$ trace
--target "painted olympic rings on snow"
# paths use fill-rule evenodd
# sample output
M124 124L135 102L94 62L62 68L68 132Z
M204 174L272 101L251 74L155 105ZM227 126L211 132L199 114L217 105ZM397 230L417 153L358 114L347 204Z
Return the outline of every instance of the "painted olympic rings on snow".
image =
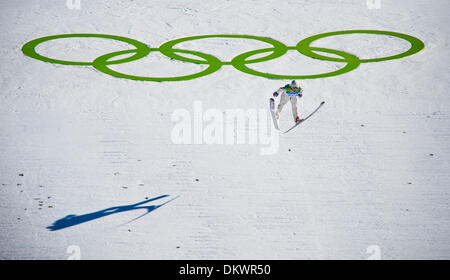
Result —
M195 79L217 72L223 65L231 65L238 70L248 74L274 79L312 79L336 76L349 72L357 68L362 63L377 62L403 58L417 53L424 49L424 42L412 36L396 32L373 30L347 30L318 34L302 40L295 46L288 46L272 38L248 35L209 35L185 37L169 41L163 44L158 48L151 48L146 44L130 38L103 34L64 34L38 38L27 43L21 48L24 54L35 59L56 64L70 65L91 66L102 72L115 77L141 81L179 81ZM395 37L408 41L411 45L410 49L402 53L386 57L367 59L361 59L354 55L340 50L310 46L313 42L326 37L348 34L374 34ZM90 62L58 60L41 55L36 51L36 47L45 42L65 38L84 38L86 37L110 39L127 43L135 47L134 49L113 52L101 56ZM200 72L184 76L168 77L144 77L121 73L110 68L110 66L135 61L145 57L153 52L158 52L172 59L194 64L207 65L209 66ZM284 75L262 72L252 69L246 65L269 61L280 57L291 50L295 50L304 55L315 59L336 62L346 63L344 67L332 72L312 75ZM175 48L176 45L185 42L207 38L232 38L256 40L269 44L271 47L250 51L238 55L230 61L222 61L212 55L197 51ZM114 60L114 58L128 54L133 54L128 57ZM316 52L332 54L336 56L325 56ZM269 53L264 56L250 59L254 56ZM189 58L181 54L189 54ZM200 59L192 58L193 56Z

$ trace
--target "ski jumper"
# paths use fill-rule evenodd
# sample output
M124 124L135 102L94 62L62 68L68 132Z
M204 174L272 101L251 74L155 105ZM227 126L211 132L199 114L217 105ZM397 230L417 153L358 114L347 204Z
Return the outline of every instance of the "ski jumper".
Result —
M280 100L276 113L280 113L282 110L285 104L289 101L291 101L292 106L292 110L294 121L296 120L298 116L297 107L297 97L301 99L303 90L299 87L297 91L292 90L290 85L288 84L276 91L277 94L280 95Z

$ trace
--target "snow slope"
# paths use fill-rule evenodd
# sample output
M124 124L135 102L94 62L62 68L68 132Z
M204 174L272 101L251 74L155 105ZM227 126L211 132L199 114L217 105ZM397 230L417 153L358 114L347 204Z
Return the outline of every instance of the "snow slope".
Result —
M381 0L381 9L368 9L365 0L304 1L147 1L143 0L81 1L81 9L68 9L65 0L0 0L0 63L0 259L65 259L74 255L71 245L78 246L81 259L365 259L374 256L369 246L375 245L381 259L448 259L450 255L450 162L449 31L449 0ZM203 34L244 34L270 37L292 46L302 39L320 33L351 29L368 29L394 31L412 35L425 42L425 50L404 59L362 65L350 73L330 78L300 81L305 95L298 107L303 117L323 100L327 102L319 113L287 135L280 136L279 151L273 155L260 155L260 145L176 145L171 141L172 114L178 107L193 111L194 101L201 101L204 109L265 109L271 93L287 82L248 75L228 66L208 76L188 81L155 83L119 79L87 67L50 64L27 57L21 51L23 44L38 37L69 33L99 33L131 37L154 47L173 39ZM397 38L362 34L325 38L313 45L347 51L363 58L383 57L405 51L409 45ZM125 44L107 39L61 39L43 44L37 49L43 54L60 59L89 61L101 55L126 48ZM311 59L293 51L280 58L251 66L261 71L289 74L309 74L333 71L343 64ZM205 66L173 61L156 52L147 58L113 68L131 74L160 76L193 73ZM229 60L240 53L264 47L263 43L250 40L212 38L184 43L179 46L212 54L223 60ZM281 126L292 125L288 106L281 116ZM78 215L75 219L53 224L68 215Z

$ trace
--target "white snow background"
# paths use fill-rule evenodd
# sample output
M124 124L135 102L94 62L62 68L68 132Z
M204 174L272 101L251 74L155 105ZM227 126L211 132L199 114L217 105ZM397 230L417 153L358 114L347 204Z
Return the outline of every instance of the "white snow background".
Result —
M448 259L450 255L450 169L449 16L450 2L446 0L382 0L380 9L369 9L365 0L319 1L208 1L82 0L80 9L68 9L65 0L0 0L0 259L66 259L71 256L71 244L79 247L82 259L366 259L371 257L370 245L377 245L381 259ZM202 101L204 109L265 109L271 93L289 81L268 79L245 74L228 65L208 76L183 82L140 82L112 77L88 67L50 64L25 56L20 49L26 42L44 36L71 33L99 33L129 37L156 47L167 41L187 36L211 34L244 34L270 37L292 46L302 39L319 33L352 29L373 29L405 33L423 40L426 48L418 54L398 60L363 64L351 73L329 78L299 81L304 89L304 96L299 104L300 115L304 116L323 100L327 103L317 114L287 135L280 136L280 149L275 155L260 155L258 145L174 145L170 137L173 126L171 115L177 107L192 110L193 101ZM363 58L383 57L405 51L409 45L399 38L359 34L320 39L313 45L347 51ZM73 38L44 43L37 48L40 53L59 59L91 61L100 55L128 48L126 44L105 39ZM310 59L292 51L278 59L250 66L261 71L283 74L311 74L332 71L344 64ZM196 72L204 66L175 61L156 53L142 60L112 67L125 73L158 76L184 75ZM251 40L211 38L184 43L177 46L212 54L223 60L229 60L240 53L264 47L263 43ZM111 214L55 231L46 228L68 215L83 215L118 206L126 206L166 195L142 206L156 206L167 203L135 221L128 222L145 213L144 209ZM287 127L293 122L288 104L279 121Z

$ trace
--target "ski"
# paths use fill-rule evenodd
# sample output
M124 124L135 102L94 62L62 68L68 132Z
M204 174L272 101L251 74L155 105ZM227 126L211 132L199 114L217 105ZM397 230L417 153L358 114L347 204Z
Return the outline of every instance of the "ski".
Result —
M286 131L282 133L286 134L287 133L309 118L319 110L325 103L325 101L322 101L318 107L310 114L305 118L301 120L301 121L297 123Z
M270 106L270 110L273 122L275 129L279 130L278 122L276 118L275 111L275 100L272 98L270 98L269 102Z

